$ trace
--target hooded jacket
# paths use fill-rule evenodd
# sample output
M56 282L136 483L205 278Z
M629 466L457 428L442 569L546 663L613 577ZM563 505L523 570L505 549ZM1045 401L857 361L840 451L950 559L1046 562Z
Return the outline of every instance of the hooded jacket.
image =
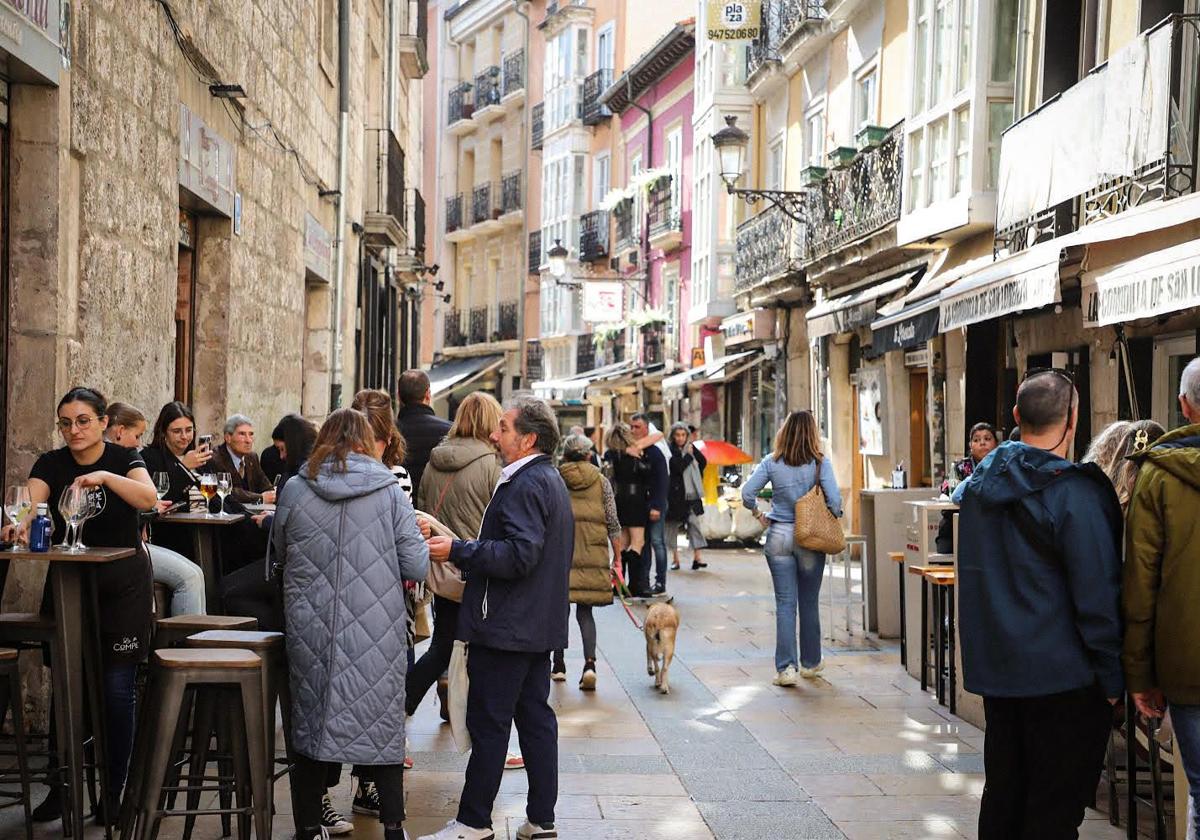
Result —
M609 561L609 538L604 503L604 478L599 469L589 462L567 461L558 468L570 495L570 504L574 519L574 550L569 580L569 599L572 603L603 607L612 603L613 592Z
M1200 597L1200 470L1200 425L1188 425L1162 436L1149 450L1130 456L1141 465L1130 502L1126 531L1126 554L1122 603L1127 628L1122 659L1130 692L1160 687L1170 702L1187 705L1200 704L1200 636L1197 632L1196 616Z
M1120 549L1121 511L1110 481L1095 464L1078 464L1020 442L1006 442L987 456L954 494L961 507L957 564L960 632L965 689L989 697L1036 697L1099 685L1109 699L1121 694Z
M500 479L501 469L500 456L491 444L472 438L448 438L431 452L418 495L419 508L438 519L462 539L472 539L478 535L484 512Z
M289 481L281 492L272 528L276 556L284 558L283 587L292 707L292 745L298 752L315 760L364 764L401 764L405 756L405 682L407 666L406 615L403 580L424 580L428 570L428 549L418 529L411 503L388 468L375 459L355 453L348 457L345 471L334 471L332 461L325 462L315 480L302 473Z

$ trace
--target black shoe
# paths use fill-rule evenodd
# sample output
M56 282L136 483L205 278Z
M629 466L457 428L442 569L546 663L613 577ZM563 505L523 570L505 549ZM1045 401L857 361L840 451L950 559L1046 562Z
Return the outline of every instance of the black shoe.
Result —
M566 681L566 669L564 657L561 652L556 652L553 656L551 672L551 677L553 681L558 682Z
M662 595L666 593L665 585L657 583L650 588L650 594L652 597Z
M379 817L381 808L378 791L374 783L359 781L352 805L352 813Z
M596 681L597 677L594 660L588 658L585 663L579 684L579 689L585 691L594 691L596 686Z
M94 809L94 814L96 825L115 827L119 824L121 807L119 797L114 799L106 796L104 801L97 802Z
M692 570L698 570L703 569L708 567L708 563L697 560L694 560L692 564Z
M56 786L49 789L47 797L37 806L32 810L32 818L34 822L39 823L53 822L62 818L62 809L61 788Z

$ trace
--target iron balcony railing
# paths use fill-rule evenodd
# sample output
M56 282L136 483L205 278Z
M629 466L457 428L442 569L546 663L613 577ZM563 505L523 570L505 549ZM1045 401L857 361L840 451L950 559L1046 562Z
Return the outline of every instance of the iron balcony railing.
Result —
M544 103L540 102L531 107L531 148L534 150L539 150L543 148L544 129Z
M609 256L609 240L610 234L609 211L597 210L585 214L580 218L579 261L584 262L592 262L604 259Z
M751 83L755 74L765 66L780 61L782 52L806 27L808 23L822 19L825 13L820 0L764 0L762 6L760 35L747 46L747 80Z
M410 246L417 254L423 254L425 250L426 226L426 208L424 199L419 190L412 189L412 204L410 214L410 224L409 228L410 240Z
M538 274L543 260L542 240L541 229L529 232L527 274Z
M464 197L461 193L446 199L446 224L445 222L446 233L451 233L459 230L464 227L463 207L464 203Z
M481 307L472 307L469 312L469 343L474 344L485 343L488 339L488 309L485 305Z
M374 203L367 211L388 215L395 219L403 229L406 222L405 191L405 165L404 152L391 129L370 129L376 139L376 153Z
M522 199L522 172L518 171L503 175L501 182L501 213L506 214L519 211L523 208Z
M672 176L666 174L651 186L648 193L649 215L649 230L652 237L662 233L681 230L681 222L680 209L676 204L672 189Z
M474 87L474 110L478 110L487 107L500 105L502 96L501 87L501 68L493 65L475 76Z
M1197 139L1200 132L1200 15L1170 15L1064 92L1009 127L1002 136L999 166L995 253L1013 253L1142 204L1191 193L1197 190ZM1059 137L1071 137L1069 144L1052 142Z
M504 341L515 340L519 337L518 332L518 303L514 301L505 301L497 304L494 329L492 337L494 341Z
M898 220L901 208L903 126L902 122L891 128L879 145L858 153L849 165L831 170L820 183L809 189L806 262L816 261Z
M782 278L800 271L805 258L805 225L792 219L775 206L770 206L738 226L736 235L735 274L734 291L738 293L747 291L765 280Z
M613 69L605 68L592 73L584 79L582 98L582 119L585 125L595 125L613 116L611 109L600 101L601 96L613 82Z
M543 357L544 352L542 347L540 341L535 339L527 342L525 355L526 365L525 375L528 382L534 382L542 380L544 376Z
M525 49L519 49L504 56L502 63L503 67L502 76L502 96L506 97L525 88Z
M635 203L633 198L629 197L621 200L612 211L615 218L616 238L617 249L623 251L637 246L640 235L640 226L636 224L635 213Z
M593 333L585 333L577 337L576 354L576 362L575 369L578 374L595 369L596 365L596 350Z
M449 347L461 347L467 345L467 336L462 327L462 313L457 309L453 309L445 313L444 320L443 345Z
M472 224L477 224L495 219L501 214L497 201L499 197L499 186L489 183L474 186L472 194L472 213L471 218Z
M463 120L469 119L473 116L474 108L472 96L472 85L468 82L463 82L448 92L448 125L452 125Z

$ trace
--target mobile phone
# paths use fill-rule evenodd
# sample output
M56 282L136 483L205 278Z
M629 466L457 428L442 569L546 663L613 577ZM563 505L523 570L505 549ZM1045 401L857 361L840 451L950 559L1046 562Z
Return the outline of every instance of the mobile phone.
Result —
M199 447L203 448L206 447L211 449L213 436L214 435L208 434L199 437Z

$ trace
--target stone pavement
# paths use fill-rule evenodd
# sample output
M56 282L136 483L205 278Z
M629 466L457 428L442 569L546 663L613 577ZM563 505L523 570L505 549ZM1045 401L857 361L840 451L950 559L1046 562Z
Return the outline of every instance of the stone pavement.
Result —
M589 696L575 687L582 662L573 619L568 681L551 687L560 727L559 836L573 840L740 840L744 838L849 838L853 840L974 837L982 778L982 732L939 707L899 666L897 646L842 632L825 644L827 667L821 678L788 690L773 686L774 607L769 576L758 552L738 549L707 552L708 570L674 572L669 579L682 624L671 674L671 696L658 695L645 671L644 642L618 604L597 611L600 654L598 690ZM432 693L410 724L411 749L417 768L406 776L410 836L435 830L454 815L465 762L437 715ZM494 814L497 838L512 838L523 819L525 778L522 771L506 772ZM1081 836L1090 839L1124 837L1100 815L1090 811ZM291 837L290 807L283 784L277 796L276 838ZM16 810L0 810L0 838L20 836ZM382 838L378 824L358 816L354 838ZM209 840L219 835L214 817L200 820L195 838ZM344 779L335 799L349 815L350 783ZM178 821L165 824L161 837L179 837ZM87 840L103 837L102 831L89 830ZM57 831L39 830L38 837L57 836Z

